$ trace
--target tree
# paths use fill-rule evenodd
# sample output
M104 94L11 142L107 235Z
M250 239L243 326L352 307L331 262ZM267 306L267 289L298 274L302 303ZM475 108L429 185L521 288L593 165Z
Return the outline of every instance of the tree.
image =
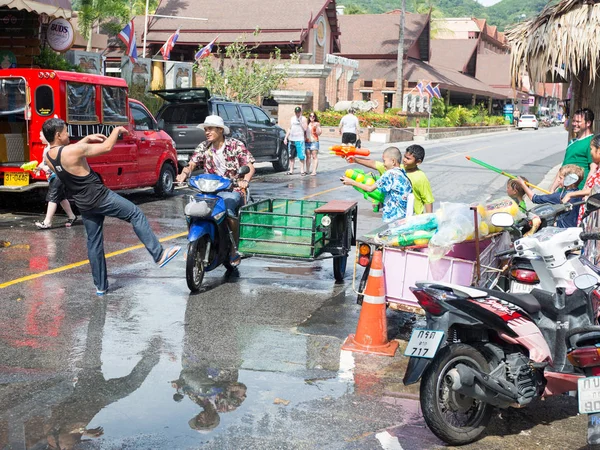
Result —
M349 15L363 14L367 14L367 10L363 7L353 4L346 6L344 10L344 14Z
M397 81L395 105L398 108L402 108L403 102L403 91L404 73L403 69L404 51L404 40L405 22L406 4L406 0L402 0L402 7L400 13L399 38L398 46L397 67Z
M204 58L197 63L194 68L203 78L203 84L214 94L240 102L259 104L262 98L270 95L271 91L276 89L283 85L288 75L289 63L282 64L280 49L276 49L266 60L259 60L257 55L252 52L259 46L248 47L243 39L226 46L224 52L218 51L216 57L221 60L216 65L213 57Z

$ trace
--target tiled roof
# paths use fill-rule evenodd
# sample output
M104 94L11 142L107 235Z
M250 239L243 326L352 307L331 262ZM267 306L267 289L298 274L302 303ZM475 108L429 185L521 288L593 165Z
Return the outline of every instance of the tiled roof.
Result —
M500 54L489 52L485 52L478 55L478 62L476 71L476 75L478 79L487 84L495 86L505 86L507 87L511 85L510 68L510 54Z
M397 54L398 48L399 23L400 18L398 13L391 14L363 14L338 16L341 34L341 55L368 55ZM419 37L428 21L428 15L422 14L405 14L405 51L407 51Z
M437 40L433 39L430 44L431 48L431 54L430 63L436 66L449 68L458 71L463 71L477 48L478 40L474 39L441 39Z

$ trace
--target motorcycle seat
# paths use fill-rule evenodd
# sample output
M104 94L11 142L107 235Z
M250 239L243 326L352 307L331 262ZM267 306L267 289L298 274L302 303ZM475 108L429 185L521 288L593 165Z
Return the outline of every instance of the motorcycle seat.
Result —
M483 290L492 296L497 298L508 302L520 307L525 311L530 314L536 314L542 310L541 306L537 299L533 295L529 293L518 293L520 294L506 293L501 291L486 289L478 288L479 290Z

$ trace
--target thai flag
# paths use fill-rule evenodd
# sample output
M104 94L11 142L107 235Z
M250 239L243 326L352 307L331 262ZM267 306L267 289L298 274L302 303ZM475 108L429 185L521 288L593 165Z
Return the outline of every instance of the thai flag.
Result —
M212 48L218 36L214 39L208 44L200 49L195 55L195 60L199 60L209 56L212 52Z
M134 63L137 61L137 52L136 39L134 29L134 22L135 21L131 20L118 35L118 38L125 44L126 48L126 53L129 57L131 62Z
M417 85L416 86L416 87L420 94L420 96L423 96L423 88L424 88L422 83L420 80Z
M439 84L434 87L432 87L429 83L426 87L427 92L431 95L430 96L437 98L441 98L441 92L439 88Z
M162 53L164 61L165 60L169 60L170 56L170 53L174 47L177 40L179 36L179 33L180 29L178 28L175 33L170 36L162 47L161 46L160 52Z

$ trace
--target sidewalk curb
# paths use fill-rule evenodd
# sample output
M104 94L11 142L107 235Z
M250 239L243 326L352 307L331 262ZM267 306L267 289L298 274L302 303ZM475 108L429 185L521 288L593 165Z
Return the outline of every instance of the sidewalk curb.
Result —
M468 140L473 138L482 137L502 135L515 132L514 128L509 130L486 133L481 133L463 136L450 137L437 139L427 139L416 141L407 141L391 142L386 145L394 146L411 145L411 143L417 143L421 145L424 143L427 144L435 144L439 143L442 144L446 142L452 142L466 139Z

